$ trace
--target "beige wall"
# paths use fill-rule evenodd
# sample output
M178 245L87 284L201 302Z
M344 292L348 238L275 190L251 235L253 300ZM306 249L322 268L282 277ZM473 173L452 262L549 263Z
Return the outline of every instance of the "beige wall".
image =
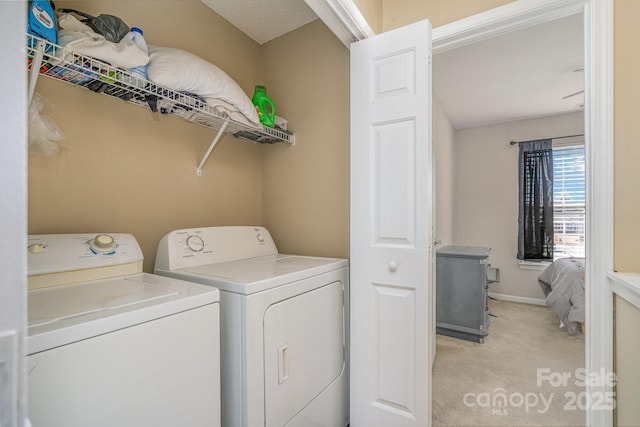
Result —
M455 132L455 169L454 242L459 245L487 246L492 248L490 263L501 270L501 282L491 285L491 291L496 293L528 298L544 299L544 295L536 279L541 271L521 269L516 258L518 235L518 147L508 144L513 140L518 141L584 133L583 112L555 116L459 130Z
M204 168L202 177L196 177L195 168L215 135L215 131L166 116L155 118L144 109L44 78L39 79L37 91L53 102L54 108L46 111L66 135L59 155L48 158L29 157L29 233L63 233L97 231L133 233L141 244L145 258L144 271L152 271L158 241L167 232L176 228L218 225L263 224L270 229L281 252L347 257L349 252L349 52L319 20L260 47L200 2L111 1L107 10L102 2L58 2L58 8L69 7L95 14L109 13L122 17L129 25L142 27L148 44L184 48L219 66L238 82L250 97L255 84L265 84L279 114L287 118L297 138L297 145L278 144L262 146L228 136L222 137ZM173 24L167 27L168 16Z
M454 130L443 110L438 100L434 95L432 104L433 110L433 116L432 120L433 130L434 163L435 171L435 239L441 240L440 246L453 244L454 194L454 177L455 173L454 150Z
M47 97L56 107L44 112L52 118L66 135L59 155L51 158L29 157L29 233L114 232L132 232L141 244L145 258L144 271L152 271L158 240L171 229L197 226L262 224L262 163L260 147L254 143L227 136L222 139L204 167L202 177L196 177L195 168L215 135L215 131L162 115L157 122L148 111L107 96L103 96L41 77L36 90ZM259 46L198 1L110 1L107 8L104 2L60 2L57 7L69 7L95 14L108 13L120 16L130 25L141 27L149 44L179 47L191 51L219 66L235 79L247 93L252 93L252 87L261 77L258 65Z
M635 19L640 15L640 2L633 0L614 0L614 130L615 148L614 171L615 175L614 208L614 269L618 271L640 272L640 260L638 246L640 239L640 199L638 189L640 178L640 130L637 125L639 110L637 101L640 97L640 83L636 70L640 69L640 48L638 44L640 37L640 30ZM640 422L640 407L637 402L640 391L640 366L637 362L640 352L640 335L637 330L640 323L640 311L618 297L617 301L616 333L616 370L618 378L617 403L617 418L620 426L637 426Z
M433 28L512 2L509 0L431 0L427 1L423 0L383 0L383 31L386 31L428 18Z
M354 0L354 4L356 5L363 15L376 34L382 33L383 29L383 0Z
M287 118L296 136L296 146L263 146L263 211L264 225L273 232L280 252L326 256L349 257L349 50L318 20L264 45L262 49L261 73L269 83L268 92L274 101L280 114Z
M614 35L614 58L615 138L615 252L615 269L619 271L640 271L640 258L638 254L638 241L640 241L640 199L637 185L640 180L640 169L638 165L640 158L640 130L637 125L639 110L637 101L640 97L640 80L636 71L640 68L640 30L635 19L640 15L640 3L636 0L615 0L614 5L615 30Z

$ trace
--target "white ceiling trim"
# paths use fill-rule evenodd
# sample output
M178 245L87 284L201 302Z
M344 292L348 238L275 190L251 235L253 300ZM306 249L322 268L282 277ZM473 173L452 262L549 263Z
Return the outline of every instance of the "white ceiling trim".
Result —
M441 53L453 49L500 35L557 19L584 12L585 0L520 0L491 10L438 27L433 29L433 54Z
M342 41L345 46L349 47L351 43L373 36L375 33L359 10L355 5L352 0L305 0L306 3L337 37Z

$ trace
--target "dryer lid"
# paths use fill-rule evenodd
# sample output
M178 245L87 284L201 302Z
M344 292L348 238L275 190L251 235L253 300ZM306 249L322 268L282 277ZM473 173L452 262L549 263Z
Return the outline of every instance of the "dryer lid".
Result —
M157 269L155 273L168 274L173 277L214 286L224 291L248 295L328 272L340 269L348 266L347 260L343 259L278 254L193 267L164 272Z

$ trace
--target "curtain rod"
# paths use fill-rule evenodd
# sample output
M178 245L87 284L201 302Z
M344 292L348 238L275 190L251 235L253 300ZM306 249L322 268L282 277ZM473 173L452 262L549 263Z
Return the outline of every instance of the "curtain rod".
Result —
M576 134L578 135L573 135L563 136L548 138L542 138L545 139L560 139L564 138L577 137L584 136L584 134ZM510 145L520 144L518 143L524 142L528 142L526 141L512 141L511 140Z

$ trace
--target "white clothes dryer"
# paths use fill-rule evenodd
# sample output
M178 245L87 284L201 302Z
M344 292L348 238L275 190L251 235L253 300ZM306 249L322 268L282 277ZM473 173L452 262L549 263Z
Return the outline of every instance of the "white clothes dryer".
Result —
M347 260L279 254L271 235L264 227L208 227L173 231L162 238L159 244L154 273L217 287L220 291L221 326L222 426L227 427L343 427L349 424L348 362L349 358L348 346L349 292Z
M220 426L219 319L219 291L215 288L142 272L142 251L131 234L68 234L64 235L31 235L28 239L28 327L27 348L29 416L34 427L129 427Z

